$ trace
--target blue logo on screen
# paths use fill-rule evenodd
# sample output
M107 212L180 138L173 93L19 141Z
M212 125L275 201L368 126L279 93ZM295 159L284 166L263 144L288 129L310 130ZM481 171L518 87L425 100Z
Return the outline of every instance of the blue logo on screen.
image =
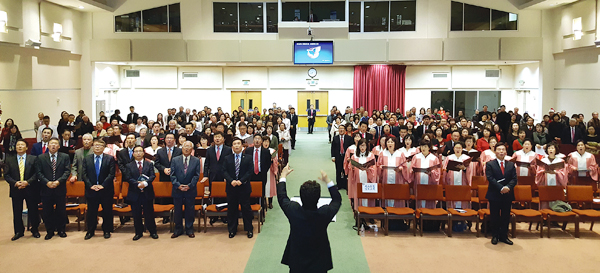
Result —
M333 64L333 42L295 42L294 47L294 64Z

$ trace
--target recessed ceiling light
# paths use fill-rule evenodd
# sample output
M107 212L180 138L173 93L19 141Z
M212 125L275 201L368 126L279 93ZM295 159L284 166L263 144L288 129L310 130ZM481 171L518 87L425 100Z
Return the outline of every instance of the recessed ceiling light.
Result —
M77 7L80 9L84 9L84 7L82 6Z

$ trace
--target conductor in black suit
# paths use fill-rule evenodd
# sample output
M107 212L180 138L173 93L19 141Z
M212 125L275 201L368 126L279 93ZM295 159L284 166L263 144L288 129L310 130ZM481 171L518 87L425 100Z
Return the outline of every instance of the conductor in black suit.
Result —
M58 138L51 138L48 144L48 148L49 152L41 155L37 159L38 180L41 185L41 197L43 205L43 211L44 221L47 232L45 239L48 240L54 236L54 232L57 231L59 236L63 238L67 236L65 232L65 227L67 219L66 210L66 182L70 174L70 162L68 154L58 152L60 146Z
M507 153L505 144L501 142L495 148L496 160L492 160L486 163L486 174L489 185L486 197L489 201L491 218L491 226L493 234L492 240L492 244L496 245L499 241L510 245L514 243L508 239L508 227L511 215L511 207L512 203L515 199L513 190L517 183L517 178L516 169L514 163L504 159Z
M266 209L265 189L271 163L271 155L269 150L262 148L262 136L258 134L253 136L253 142L254 146L246 148L244 152L247 155L251 156L253 164L253 170L250 179L252 181L262 181L262 200L263 214Z
M191 238L195 237L193 226L195 213L195 198L197 195L197 184L199 180L200 172L200 159L190 155L195 147L191 141L187 141L183 144L182 155L173 158L171 164L171 181L173 185L172 189L172 193L174 205L174 214L175 230L170 238L176 238L184 233L183 223L183 211L182 207L185 203L185 233Z
M296 137L298 121L298 116L295 112L295 108L291 107L290 110L289 116L290 122L290 130L289 128L291 139L291 147L293 150L295 149Z
M105 142L99 138L93 141L93 154L88 154L83 160L83 179L86 188L85 195L88 207L86 216L87 222L87 232L84 239L89 240L94 236L97 225L98 210L100 203L103 207L102 214L103 221L102 228L105 240L110 238L113 230L113 203L115 168L116 162L112 156L103 153L106 146Z
M253 168L252 156L247 155L242 153L243 147L243 141L238 138L233 138L232 147L233 154L226 156L225 161L222 167L222 171L225 178L228 208L227 214L228 222L229 238L232 238L236 235L238 226L238 206L241 206L242 218L243 216L244 229L247 233L248 238L253 238L253 229L252 222L253 216L250 204L250 195L252 190L250 180Z
M331 146L331 160L335 163L336 171L336 180L337 184L340 189L347 189L347 177L344 170L343 165L346 149L354 143L352 137L346 134L346 130L344 126L339 126L338 130L339 134L333 138Z
M134 147L134 160L126 165L126 172L124 176L129 185L127 200L131 206L134 222L135 234L132 240L137 241L143 236L144 228L142 217L144 217L146 228L150 233L151 238L158 239L153 207L154 199L154 192L152 184L155 178L154 168L153 164L149 161L144 160L144 149L140 146Z
M31 224L31 231L34 238L39 238L40 236L38 229L40 222L38 209L38 205L40 201L40 189L37 181L36 156L26 154L28 143L22 139L16 141L16 154L8 155L5 160L4 175L6 181L10 187L9 193L12 200L13 215L14 235L10 240L14 241L24 236L25 229L23 223L22 217L23 205L23 201L26 202L28 210L28 218Z
M329 205L324 205L317 209L317 204L321 194L320 185L315 181L306 181L300 188L300 196L302 205L292 201L288 198L286 188L286 176L293 171L288 165L282 171L280 180L277 186L277 196L280 206L287 217L290 224L290 233L281 263L289 266L291 272L325 272L333 268L330 245L327 233L327 227L340 208L342 199L340 194L333 182L328 179L327 174L321 171L320 181L327 184L330 195L332 199Z

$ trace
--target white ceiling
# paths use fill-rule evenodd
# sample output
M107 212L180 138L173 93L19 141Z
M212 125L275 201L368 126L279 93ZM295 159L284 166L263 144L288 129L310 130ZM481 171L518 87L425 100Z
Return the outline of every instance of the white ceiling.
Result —
M105 12L107 11L112 12L116 9L118 5L122 4L125 0L115 1L117 0L45 0L65 7L74 9L83 12Z
M514 4L520 9L551 9L560 6L568 4L579 1L580 0L508 0L510 1Z
M259 66L263 67L265 66L269 67L282 66L304 66L302 65L295 65L291 63L216 63L190 62L95 62L98 63L111 65L130 66L172 66L170 67L179 66L177 67L186 66L219 66L240 67L249 66L254 67ZM418 66L457 66L490 65L494 66L507 65L513 65L529 63L537 63L534 61L434 61L412 62L385 63L388 64L396 64ZM335 62L334 66L351 66L360 65L366 63ZM322 66L333 66L331 65L319 65ZM312 65L304 65L308 67Z

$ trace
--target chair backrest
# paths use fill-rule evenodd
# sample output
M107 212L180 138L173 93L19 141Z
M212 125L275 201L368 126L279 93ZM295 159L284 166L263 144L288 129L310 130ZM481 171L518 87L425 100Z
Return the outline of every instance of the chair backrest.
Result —
M122 184L120 180L116 181L113 182L114 188L114 197L119 198L121 193L121 188Z
M172 197L172 183L170 182L153 182L152 184L156 198L168 198Z
M540 202L547 202L559 200L562 201L566 201L565 196L564 189L566 189L562 186L538 186L538 189Z
M199 197L204 198L204 187L205 185L199 181L198 181L196 185L197 193L197 198ZM202 179L201 177L200 179Z
M445 188L446 201L470 201L471 199L471 186L465 185L464 186L460 185L446 185Z
M428 201L435 200L442 200L443 198L443 189L442 185L426 185L418 184L417 187L416 200L424 200Z
M537 184L535 181L535 176L517 176L517 184L520 185L528 185L532 187L530 188L534 190L537 188Z
M487 179L485 176L473 176L472 179L471 186L472 190L478 190L478 186L481 185L486 185L488 184Z
M382 199L383 196L382 187L380 183L377 183L377 193L364 193L362 190L362 183L358 183L357 186L357 198L360 199Z
M570 202L583 202L592 203L594 198L593 194L594 192L592 186L578 185L576 186L571 185L567 186L567 200Z
M486 195L488 190L488 185L479 185L478 188L479 199L479 203L485 203L489 201L486 199Z
M408 184L383 184L383 199L390 200L409 200L410 198L410 185Z
M262 182L260 181L250 181L252 190L250 197L253 198L262 198L263 195L262 190Z
M278 158L280 158L281 159L283 155L283 145L284 144L280 143L278 145Z
M124 198L126 198L128 194L129 184L128 182L124 181L121 186L121 196Z
M85 183L82 181L77 181L72 183L67 181L66 186L67 191L66 196L69 198L85 197Z
M532 197L531 186L529 185L518 185L514 187L514 191L515 201L520 202L530 202L532 201Z
M574 176L573 183L575 185L587 185L592 186L594 192L596 192L598 189L598 185L597 181L595 181L590 177L584 177Z
M226 190L226 182L222 181L213 181L212 184L211 193L211 197L214 198L223 198L227 197Z

